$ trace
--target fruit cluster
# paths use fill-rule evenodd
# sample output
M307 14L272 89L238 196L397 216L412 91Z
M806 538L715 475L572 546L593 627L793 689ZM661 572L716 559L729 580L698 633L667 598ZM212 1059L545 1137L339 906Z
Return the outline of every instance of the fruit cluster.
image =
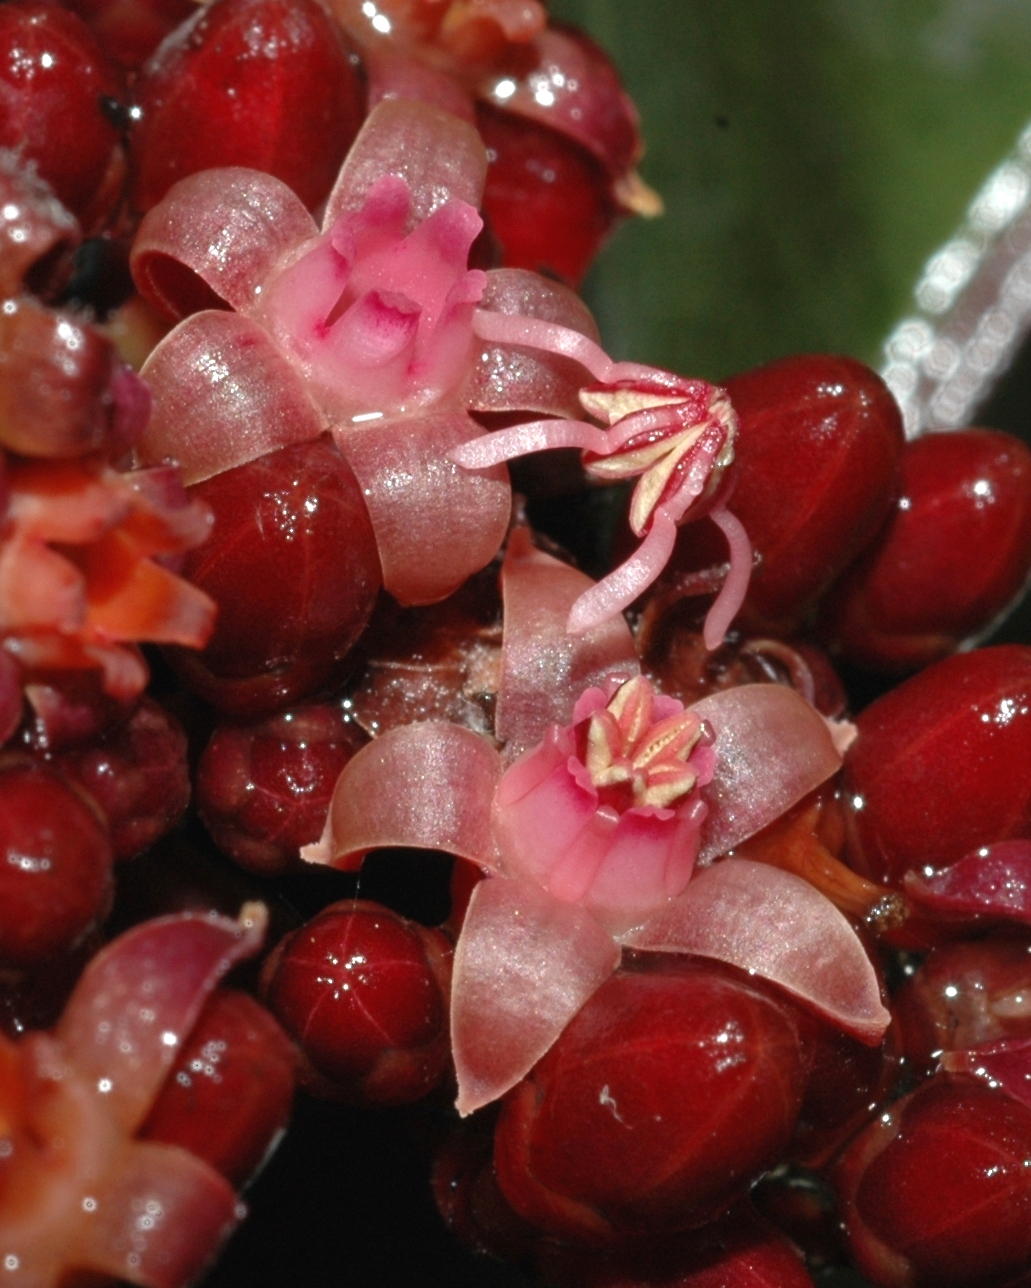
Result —
M1031 571L1031 450L1008 434L974 427L905 441L897 405L877 375L849 357L799 356L714 384L608 356L575 286L618 217L660 210L638 174L637 116L606 56L581 33L552 24L538 0L66 0L8 0L0 13L0 1255L11 1288L71 1288L113 1281L181 1288L205 1272L246 1210L239 1197L285 1132L296 1085L313 1140L344 1125L377 1152L412 1128L441 1218L462 1245L560 1288L791 1288L848 1263L881 1288L1015 1288L1031 1279L1031 647L972 647L1021 593Z

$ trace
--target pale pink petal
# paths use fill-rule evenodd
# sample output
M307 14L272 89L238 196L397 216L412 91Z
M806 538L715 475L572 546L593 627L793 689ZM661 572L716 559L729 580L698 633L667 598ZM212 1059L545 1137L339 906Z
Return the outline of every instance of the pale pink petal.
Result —
M536 549L524 527L512 531L502 572L505 626L496 719L497 736L506 743L506 755L510 760L542 739L549 724L569 725L576 702L585 688L604 685L611 676L626 680L640 673L632 634L620 615L576 636L566 632L567 617L575 600L593 585L586 575Z
M624 945L643 951L686 953L715 958L774 983L839 1027L872 1046L879 1043L891 1018L881 1002L878 978L862 944L847 920L824 895L803 879L782 870L748 860L728 859L693 877L683 894L641 927L620 938Z
M180 463L185 484L195 483L289 445L316 438L324 429L323 419L308 396L303 383L267 333L256 322L234 314L210 311L196 314L184 321L156 347L141 370L154 395L153 415L137 450L140 464L157 465L171 461Z
M563 761L531 790L515 800L506 799L510 794L499 795L492 817L493 833L505 875L548 888L557 870L566 865L566 876L560 879L560 888L579 881L579 874L585 864L591 867L595 850L593 841L584 837L586 850L571 854L585 829L593 826L597 808L597 793L588 785L581 785ZM509 772L522 778L529 767L516 763ZM613 817L608 832L616 824ZM551 761L546 752L544 762Z
M65 1044L79 1074L94 1085L108 1113L128 1133L138 1127L213 987L234 963L252 955L262 943L267 917L263 905L245 905L239 922L215 915L184 913L148 921L124 934L91 960L75 988L54 1034Z
M471 124L475 124L475 110L471 95L453 78L422 61L404 54L385 44L367 45L363 51L364 66L368 79L368 106L370 111L384 99L400 99L415 100L433 105Z
M67 1266L94 1271L146 1288L184 1288L205 1271L245 1212L231 1185L210 1166L181 1148L136 1140L127 1144L91 1197L93 1205L80 1221L81 1229L65 1258Z
M569 448L598 452L607 450L605 431L587 422L564 419L546 419L521 423L482 435L452 452L450 457L465 469L483 469L539 451Z
M567 357L527 347L482 343L463 398L470 410L485 412L524 411L575 418L583 414L578 395L584 379L582 366ZM533 317L571 329L596 342L599 337L594 317L573 290L525 269L499 269L488 272L481 309L502 314Z
M723 506L717 506L709 512L709 518L720 528L727 540L729 549L729 568L722 587L706 615L703 632L705 647L711 651L719 647L730 625L744 601L750 581L753 559L753 550L746 531L740 521Z
M823 718L793 689L775 684L756 684L727 689L696 702L691 709L714 730L716 765L713 781L701 792L711 811L702 830L701 862L705 863L726 852L773 821L837 771L842 763Z
M429 604L445 598L492 559L502 543L510 516L511 492L504 466L481 472L467 472L448 458L453 448L480 434L480 429L464 411L430 413L343 427L334 432L337 444L359 480L375 532L386 589L402 604Z
M486 868L497 863L490 831L490 805L501 770L500 756L486 740L463 728L439 720L394 728L361 749L346 766L336 783L322 842L302 849L303 859L355 871L367 853L377 848L408 847L446 851Z
M658 577L668 562L675 544L677 531L676 525L663 509L655 510L648 533L635 552L626 561L579 597L571 608L566 628L573 635L592 629L609 620L621 620L620 614L636 600Z
M130 267L139 292L165 316L178 320L198 310L215 307L215 297L237 311L246 312L260 301L260 287L282 256L319 232L306 207L286 184L269 174L239 166L198 172L178 182L143 219L131 250Z
M619 964L620 948L587 912L576 905L556 901L535 886L494 877L476 886L456 949L452 987L451 1033L458 1084L457 1110L464 1116L499 1097L516 1084L550 1048L567 1024Z
M675 811L651 808L631 808L622 815L609 838L609 845L584 902L585 906L613 933L620 933L643 922L674 897L681 894L691 878L699 846L699 831L705 815L705 806L697 797Z
M401 99L386 99L372 110L350 151L327 203L323 227L330 228L341 215L360 210L371 188L385 175L397 175L406 181L413 195L407 228L408 232L453 197L477 209L481 202L487 162L485 148L474 126L430 104Z
M1031 924L1031 840L1008 840L976 850L940 872L914 870L906 873L904 880L906 893L919 910L935 917L966 919L982 918Z

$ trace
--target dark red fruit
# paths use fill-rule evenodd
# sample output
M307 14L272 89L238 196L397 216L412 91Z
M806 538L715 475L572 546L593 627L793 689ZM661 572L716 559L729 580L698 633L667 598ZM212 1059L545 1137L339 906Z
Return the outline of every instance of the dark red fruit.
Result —
M426 929L375 903L353 900L332 905L281 943L263 971L263 991L270 1009L300 1045L312 1068L301 1079L317 1094L364 1104L400 1104L418 1099L438 1085L448 1065L450 1053L447 1012L450 987L451 943L440 931Z
M124 170L124 158L119 135L105 104L116 104L121 90L119 79L92 32L78 16L46 0L11 0L0 7L0 146L16 151L23 161L35 162L40 176L50 184L59 199L90 230L103 220L119 197Z
M67 282L73 268L72 255L81 238L77 221L56 199L51 188L39 177L31 163L22 163L14 153L0 153L0 208L4 212L0 224L0 298L6 300L25 291L47 298L57 294Z
M216 520L209 540L186 556L182 574L212 596L220 608L214 635L204 652L169 651L188 684L216 706L242 716L264 714L318 687L352 648L368 621L381 580L379 558L368 514L355 475L328 438L283 449L194 486L189 492L211 506Z
M247 994L220 988L211 995L180 1052L139 1134L146 1139L177 1145L208 1162L238 1188L249 1182L286 1129L292 1105L296 1057L292 1044L269 1013Z
M815 1168L823 1166L858 1129L863 1126L889 1095L899 1069L898 1037L893 1027L889 1029L884 1042L878 1046L869 1046L809 1014L800 1017L804 1048L808 1059L808 1076L798 1122L790 1148L790 1158L804 1165Z
M316 842L321 836L336 779L353 754L368 740L356 725L346 720L339 705L311 703L256 724L219 726L214 732L200 760L196 778L197 810L218 847L242 866L261 875L276 875L298 865L300 846Z
M938 1075L878 1119L851 1146L834 1172L850 1244L861 1271L882 1288L978 1288L1004 1284L1031 1267L1031 1110L984 1082L968 1077Z
M181 25L160 47L136 81L131 145L132 167L130 194L133 206L141 214L159 201L176 181L201 170L224 166L244 166L274 174L290 186L310 209L324 201L364 116L363 95L355 64L335 24L315 0L214 0Z
M25 455L40 457L73 457L107 447L116 411L111 382L117 368L113 344L97 330L71 315L44 308L31 299L9 300L0 314L0 361L4 375L0 385L0 447Z
M491 230L502 248L503 265L553 273L573 285L578 284L620 214L611 195L611 179L602 163L579 144L552 129L480 104L477 109L477 125L488 150L489 163L483 205Z
M107 910L112 892L110 839L97 809L53 769L11 756L0 767L0 966L32 967L73 946Z
M855 869L874 881L898 884L907 870L924 866L946 867L979 847L1031 833L1031 648L1001 645L945 659L910 679L868 707L858 718L859 736L846 755L843 797L849 829L848 855Z
M823 630L836 654L857 665L890 672L912 670L952 653L962 641L987 627L1021 590L1031 568L1031 450L1018 439L1003 432L979 429L929 434L907 445L902 456L901 494L884 532L834 591L824 615Z
M903 1052L911 1068L923 1076L933 1071L941 1051L959 1050L1006 1038L1031 1038L1031 945L1015 940L989 940L977 942L949 944L933 949L916 974L906 981L894 995L892 1008Z
M739 622L748 630L789 635L816 599L872 539L888 515L898 488L898 464L904 443L900 413L888 389L873 371L848 357L794 356L732 378L725 384L740 422L735 445L736 483L729 505L744 525L760 559ZM711 539L710 522L684 528L672 566L696 567L726 560L725 543Z
M148 58L165 36L195 11L194 0L65 0L67 6L79 14L91 28L109 57L125 70L135 70Z
M21 740L25 748L35 753L58 753L105 734L127 719L133 708L133 701L117 700L103 692L101 671L79 671L37 672L26 680L25 691L31 711L22 729Z
M588 1252L549 1244L542 1245L545 1280L562 1288L813 1288L799 1252L770 1223L757 1217L754 1210L744 1204L714 1224L696 1232L613 1253Z
M186 735L178 722L160 704L145 696L129 719L93 742L55 757L55 764L90 794L107 816L115 859L131 859L165 835L185 812L191 796Z
M788 1011L728 969L712 963L683 959L645 971L617 971L582 1009L549 1052L506 1099L495 1137L495 1168L505 1198L520 1215L549 1232L581 1242L603 1244L628 1233L673 1231L698 1226L716 1217L783 1153L796 1121L803 1091L804 1069L797 1028Z

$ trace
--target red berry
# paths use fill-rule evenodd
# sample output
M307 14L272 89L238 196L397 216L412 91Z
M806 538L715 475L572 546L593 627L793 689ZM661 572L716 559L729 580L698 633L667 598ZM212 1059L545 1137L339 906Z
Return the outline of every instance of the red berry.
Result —
M1031 833L1031 648L1001 645L947 658L905 682L865 709L857 720L859 735L846 756L843 794L849 829L848 855L854 867L872 880L898 884L907 870L924 866L946 867L981 846Z
M127 721L90 743L55 757L55 763L90 794L107 816L115 859L122 860L133 858L165 835L178 821L190 801L190 786L186 736L178 722L154 700L144 697Z
M0 767L0 964L10 966L34 966L72 946L108 909L112 892L110 839L96 808L53 769L11 756Z
M198 812L219 848L244 867L261 875L276 875L299 865L299 847L319 841L337 777L355 752L368 739L355 724L346 721L339 705L314 704L299 707L256 724L219 726L213 734L198 764L196 783Z
M60 201L90 229L103 220L119 197L124 169L124 157L118 132L105 110L105 102L117 102L121 83L91 31L78 16L47 0L13 0L0 6L0 146L17 151L22 160L36 163L39 175L51 185Z
M942 1051L960 1050L1007 1038L1031 1038L1031 945L1015 940L990 940L978 942L949 944L933 949L914 976L905 981L893 997L892 1009L902 1048L911 1069L924 1076L932 1072Z
M736 484L729 506L743 523L761 561L754 574L739 624L758 632L790 633L807 609L875 535L888 514L898 485L898 464L903 444L901 417L890 393L875 372L849 358L799 355L732 378L725 384L740 422L735 444ZM683 529L673 566L703 566L726 559L725 544L706 537L709 521ZM689 562L700 539L705 541L701 565Z
M281 943L263 971L264 994L269 1007L302 1048L316 1077L301 1075L315 1093L365 1104L401 1104L421 1098L440 1082L450 1057L447 1009L450 986L451 942L440 932L423 928L376 904L357 900L334 904Z
M516 1212L551 1233L597 1244L633 1232L665 1232L694 1227L716 1217L783 1153L797 1118L805 1079L797 1029L787 1010L728 969L711 963L681 958L646 971L618 971L591 998L532 1072L507 1096L495 1138L495 1168L504 1195Z
M876 1121L851 1146L834 1172L849 1240L861 1270L882 1288L976 1288L991 1284L1007 1284L1031 1263L1031 1109L974 1078L937 1076Z
M194 0L65 0L67 6L77 12L91 28L109 57L123 69L136 70L167 34L194 12Z
M988 626L1022 589L1031 568L1031 451L1020 440L999 431L979 429L929 434L905 446L901 464L901 496L881 536L836 589L825 612L824 630L835 652L853 664L891 672L918 668L955 650L963 640Z
M130 193L133 206L141 214L158 202L176 181L203 169L241 165L271 173L289 185L310 209L324 201L364 116L363 94L355 65L339 31L316 0L215 0L197 11L164 42L136 81L131 140L132 171Z
M247 994L220 988L211 995L180 1052L140 1132L142 1138L177 1145L208 1162L239 1188L251 1179L286 1128L290 1115L294 1087L295 1051L284 1033L268 1012Z
M581 279L619 215L611 193L611 180L603 165L582 146L551 128L482 105L477 108L477 125L487 147L489 163L483 205L491 229L503 251L503 266L550 272L576 285Z
M317 688L352 647L369 619L381 579L378 552L361 490L349 466L327 438L274 452L194 486L189 492L211 506L216 520L208 541L186 555L182 574L210 595L220 607L214 636L200 655L178 649L170 653L189 684L215 705L242 715L261 715Z

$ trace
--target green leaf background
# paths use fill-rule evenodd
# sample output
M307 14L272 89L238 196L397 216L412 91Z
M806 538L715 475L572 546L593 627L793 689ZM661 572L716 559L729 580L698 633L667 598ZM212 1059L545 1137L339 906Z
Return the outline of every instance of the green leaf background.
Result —
M879 366L881 340L904 310L923 262L957 225L971 196L1031 119L1031 4L1026 0L623 0L552 0L553 16L583 25L612 53L641 112L647 149L641 173L664 197L668 211L660 220L629 222L620 229L590 275L586 292L614 352L715 379L790 352L817 350L847 352Z

